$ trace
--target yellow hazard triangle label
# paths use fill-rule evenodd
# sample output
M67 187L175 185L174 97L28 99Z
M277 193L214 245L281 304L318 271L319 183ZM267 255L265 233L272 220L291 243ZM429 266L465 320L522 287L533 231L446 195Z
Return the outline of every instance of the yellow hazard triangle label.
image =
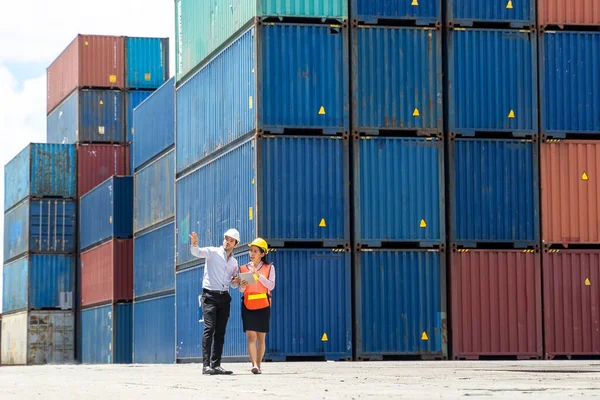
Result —
M589 179L589 178L586 172L583 172L581 179L584 181L588 181Z
M418 1L419 0L412 0L411 6L419 6Z
M506 6L506 9L513 9L513 5L512 0L509 0Z
M585 286L591 286L591 282L589 278L586 278L585 282Z
M102 105L104 104L102 100L101 99L99 104Z
M326 227L326 223L325 219L322 219L319 224L319 227Z
M429 339L427 334L425 331L422 333L421 340L424 341L428 341Z
M514 110L510 110L509 115L508 113L508 117L509 119L513 119L515 118L515 114Z
M328 341L328 337L326 333L324 333L321 339L321 341L326 342L324 341Z
M326 112L324 106L321 106L318 113L320 115L326 115Z
M420 223L420 228L426 228L427 226L427 224L425 220L423 218Z
M415 108L413 113L413 117L418 117L420 116L420 112L419 112L418 108Z

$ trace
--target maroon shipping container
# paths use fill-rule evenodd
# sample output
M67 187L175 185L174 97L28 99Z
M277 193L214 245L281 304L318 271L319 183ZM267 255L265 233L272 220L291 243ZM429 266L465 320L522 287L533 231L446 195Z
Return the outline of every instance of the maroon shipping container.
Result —
M114 239L82 253L80 262L81 270L81 306L86 307L106 303L132 300L133 294L133 239Z
M538 14L539 24L543 27L550 25L556 25L560 26L569 25L600 25L600 2L597 0L537 0L538 4Z
M600 244L600 142L584 140L564 140L566 141L546 142L541 144L542 240L543 244Z
M600 356L600 250L550 250L544 254L543 265L544 312L544 325L545 349L546 358L551 359L557 356Z
M120 89L124 88L125 63L124 38L111 36L78 35L47 69L47 110L48 114L76 89L85 87L102 88L113 88Z
M487 356L515 356L520 359L530 359L543 357L540 254L531 250L459 250L453 252L450 272L451 286L452 356L456 359L476 359Z
M129 159L130 155L128 146L108 144L81 144L77 146L78 178L78 196L82 196L113 175L125 176L130 174L129 165L130 167Z

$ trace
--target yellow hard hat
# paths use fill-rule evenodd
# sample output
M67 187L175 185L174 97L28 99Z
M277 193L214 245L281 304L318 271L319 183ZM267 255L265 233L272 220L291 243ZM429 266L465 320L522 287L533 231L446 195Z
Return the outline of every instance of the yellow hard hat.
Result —
M261 238L257 238L252 242L251 242L249 246L255 246L260 248L264 250L265 252L265 254L267 254L269 250L267 242L263 239Z

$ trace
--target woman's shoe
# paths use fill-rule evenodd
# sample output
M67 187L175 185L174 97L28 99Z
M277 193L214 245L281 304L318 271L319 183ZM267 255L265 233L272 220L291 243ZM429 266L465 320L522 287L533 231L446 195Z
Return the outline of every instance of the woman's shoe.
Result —
M260 370L255 366L253 366L251 370L252 373L255 374L259 374L260 372Z
M261 368L260 370L259 368L257 374L262 374Z

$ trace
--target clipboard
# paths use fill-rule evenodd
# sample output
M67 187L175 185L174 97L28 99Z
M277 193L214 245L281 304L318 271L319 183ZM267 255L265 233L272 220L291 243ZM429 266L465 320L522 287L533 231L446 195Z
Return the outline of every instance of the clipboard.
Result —
M239 275L241 281L245 281L248 282L248 285L252 285L257 283L257 281L254 276L255 275L250 272L241 272Z

